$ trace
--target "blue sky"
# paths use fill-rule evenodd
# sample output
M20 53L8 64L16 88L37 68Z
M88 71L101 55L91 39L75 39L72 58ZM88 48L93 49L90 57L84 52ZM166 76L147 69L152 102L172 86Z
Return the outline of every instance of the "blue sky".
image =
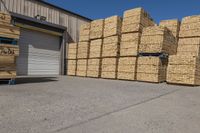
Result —
M63 8L79 14L87 17L93 19L105 18L113 15L117 15L122 16L124 10L130 9L136 7L142 7L147 11L149 12L156 22L159 22L160 20L177 18L181 20L182 17L193 15L197 15L200 14L200 0L45 0L48 2L54 4Z

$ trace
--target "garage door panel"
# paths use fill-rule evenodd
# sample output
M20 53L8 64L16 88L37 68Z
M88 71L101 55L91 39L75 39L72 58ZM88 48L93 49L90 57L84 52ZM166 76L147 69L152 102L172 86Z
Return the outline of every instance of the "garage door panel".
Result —
M22 27L21 32L21 36L19 42L20 51L20 55L17 61L17 67L18 75L59 75L60 53L60 38L57 36L50 35L46 33L24 29Z

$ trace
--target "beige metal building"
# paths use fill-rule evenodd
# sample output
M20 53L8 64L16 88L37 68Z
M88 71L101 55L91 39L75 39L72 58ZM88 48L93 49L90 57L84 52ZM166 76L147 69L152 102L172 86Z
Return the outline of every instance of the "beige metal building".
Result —
M67 43L72 42L77 42L79 38L79 29L81 24L90 22L91 20L85 17L67 10L61 8L41 0L0 0L0 10L5 12L9 12L12 16L12 23L15 25L20 27L21 31L21 35L19 41L20 54L17 60L17 72L18 76L31 76L35 75L39 76L52 75L61 75L65 74L65 69L66 64L65 59Z

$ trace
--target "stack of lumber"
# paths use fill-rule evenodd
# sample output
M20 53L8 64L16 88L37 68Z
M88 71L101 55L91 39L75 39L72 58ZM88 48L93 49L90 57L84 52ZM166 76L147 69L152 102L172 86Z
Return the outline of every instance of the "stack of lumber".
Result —
M200 23L200 16L191 16L183 18L181 25L179 36L178 46L177 55L173 56L171 56L169 60L169 64L167 72L167 82L170 83L180 84L193 85L200 85L199 77L200 73L199 59L200 55L200 27L199 29Z
M152 26L155 25L155 24L148 13L143 9L141 8L136 8L134 9L128 10L124 12L123 19L122 28L122 32L120 46L120 53L118 71L118 79L127 80L135 80L136 75L136 68L138 52L140 42L141 38L141 34L144 27Z
M134 9L128 10L124 12L122 27L122 33L127 33L138 32L142 32L142 29L145 27L151 26L155 25L155 24L150 16L144 9L140 8L136 8Z
M129 33L125 34L122 34L120 46L120 56L122 57L133 56L137 56L138 54L138 49L140 41L141 35L141 33Z
M136 65L137 57L120 57L119 59L118 68L118 72L117 77L118 79L127 80L134 80L136 79L135 74L136 76Z
M77 59L87 59L89 55L89 42L79 42L78 45L78 50Z
M77 69L76 74L77 76L86 77L87 75L87 66L88 60L86 59L78 59L77 62Z
M103 42L102 55L103 58L108 57L118 57L119 55L120 38L119 36L113 36L105 38L104 38Z
M102 39L97 39L95 40L91 40L90 45L89 56L90 60L92 58L101 58L102 49L102 45L103 41Z
M162 20L159 25L165 27L166 27L171 31L174 36L174 38L175 36L177 40L178 40L180 28L180 21L177 19L173 19L169 20Z
M101 60L99 59L88 59L87 73L87 77L99 78L100 76L100 64Z
M80 28L79 41L82 41L80 42L85 41L89 41L90 37L90 23L85 23L87 24L82 24Z
M19 49L18 45L16 45L17 40L18 41L20 34L20 29L12 25L11 24L11 16L8 14L1 12L0 13L0 79L9 79L16 78L16 59L18 55L19 57Z
M89 42L85 41L87 42L80 42L78 43L78 47L77 62L77 69L76 74L77 76L81 76L85 77L87 72L87 62L89 54Z
M191 16L183 18L181 25L181 27L179 37L182 38L197 37L199 37L200 35L200 27L199 29L200 25L200 15L196 16Z
M68 47L67 58L66 56L67 60L67 73L68 75L75 76L76 74L76 70L77 56L77 50L78 44L76 43L69 43Z
M157 83L164 82L166 79L166 75L167 63L168 63L167 59L162 59L158 57L154 57L148 56L150 57L146 56L148 57L143 56L145 57L140 57L138 58L137 67L137 80L140 81L153 82Z
M101 73L101 78L112 79L116 79L117 77L117 70L118 62L118 58L102 58Z
M150 26L152 27L147 27L143 29L142 37L141 38L141 42L139 48L139 53L163 53L171 55L177 54L176 53L177 46L176 39L168 28L160 26Z
M73 76L77 75L76 74L77 62L77 60L74 60L68 59L67 66L67 74Z
M122 34L121 33L122 19L118 16L113 16L105 19L104 32L104 38L107 37L114 36Z
M95 20L91 22L90 31L90 40L98 39L102 39L103 37L104 24L104 20L102 19L98 19L100 20Z
M106 18L105 21L104 32L104 36L102 49L102 53L101 70L101 77L103 78L112 79L116 79L117 77L117 68L119 53L120 43L121 35L121 31L122 21L120 17L118 16L111 16L113 17Z
M167 82L170 83L179 84L196 85L200 85L200 61L199 57L195 56L175 55L174 56L170 56L169 61L168 69L167 74Z
M137 56L138 54L138 48L140 43L141 35L143 28L146 27L155 25L155 24L148 13L143 9L141 8L136 8L134 9L128 10L124 12L122 27L122 36L120 48L120 56Z

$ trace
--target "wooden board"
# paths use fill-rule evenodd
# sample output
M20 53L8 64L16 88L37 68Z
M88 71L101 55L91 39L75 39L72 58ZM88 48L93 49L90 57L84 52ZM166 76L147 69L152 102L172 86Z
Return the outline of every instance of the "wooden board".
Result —
M0 24L0 37L4 37L8 38L19 39L20 33L20 29L17 27L10 25Z
M136 9L131 9L124 12L124 15L122 25L122 33L141 32L144 27L151 26L155 25L155 24L148 13L141 8L134 8Z
M4 44L0 44L0 56L19 56L19 46L17 45L12 45Z
M77 59L87 59L89 55L89 42L79 42L78 45L78 50Z
M102 59L101 72L101 78L112 79L116 79L117 77L117 67L118 59L116 58L104 58Z
M167 71L167 82L170 83L177 84L194 85L200 85L200 64L199 57L191 56L180 55L176 55L174 56L170 56L169 61L169 63Z
M8 14L4 12L0 12L0 24L9 25L10 25L11 21L11 16Z
M120 41L120 37L118 36L113 36L105 38L104 37L103 44L102 53L102 57L118 57L119 55Z
M135 80L136 78L136 69L137 57L120 57L119 59L118 68L118 72L117 77L118 79L127 80Z
M171 55L176 54L177 50L177 43L176 39L173 35L166 27L158 26L152 26L150 27L144 28L141 39L141 42L139 46L139 52L142 53L164 53L169 54Z
M0 71L0 79L9 79L16 78L16 71Z
M200 27L199 29L200 25L200 15L196 15L198 16L189 16L182 19L182 21L180 31L179 37L181 38L188 37L200 37Z
M140 45L141 34L139 33L129 33L125 34L122 34L120 46L120 56L136 56L138 55L139 43Z
M102 46L103 40L102 39L98 39L96 40L92 40L90 43L89 58L100 58L102 53Z
M79 76L86 77L87 75L87 66L88 60L86 59L79 59L81 60L77 60L77 68L76 75Z
M68 64L67 62L67 75L75 76L76 75L77 61L78 60L67 60Z
M118 16L113 16L105 19L104 32L104 37L114 36L116 35L120 35L121 33L122 19Z
M100 62L101 64L101 59L88 59L87 73L87 77L92 77L99 78L100 76L100 64L101 66Z
M172 33L176 38L178 38L180 29L180 21L177 19L172 19L170 20L162 20L159 25L165 27L167 27Z
M90 37L90 23L86 23L88 24L82 24L80 28L79 41L89 41Z
M15 78L16 76L16 57L14 56L0 56L0 79L6 79Z
M166 73L167 65L168 61L166 60L162 60L158 57L138 57L137 68L137 80L140 81L153 82L157 83L162 82L166 80Z
M68 53L67 57L66 55L67 59L77 59L77 52L78 48L77 50L78 44L76 43L69 43L68 48L68 52L67 55Z
M91 22L90 33L90 38L91 40L95 39L99 39L103 38L103 34L104 24L104 20L102 19L98 19L100 20L95 20Z

